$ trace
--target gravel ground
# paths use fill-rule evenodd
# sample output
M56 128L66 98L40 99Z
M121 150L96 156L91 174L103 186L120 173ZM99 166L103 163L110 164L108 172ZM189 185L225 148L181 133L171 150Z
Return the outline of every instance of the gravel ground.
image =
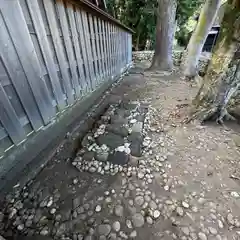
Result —
M110 95L120 97L125 102L147 106L147 110L141 131L142 137L142 156L133 156L128 152L132 149L125 136L123 145L112 151L124 152L125 161L119 165L114 163L98 161L93 157L87 162L78 156L72 159L66 158L67 145L62 146L58 152L42 171L36 176L31 185L21 190L15 189L14 194L8 195L0 213L1 234L7 238L15 235L17 240L24 236L41 236L45 238L82 240L105 239L136 239L140 240L151 239L211 240L240 239L240 198L239 149L240 143L239 128L234 122L223 128L215 123L202 126L196 122L186 125L181 123L186 114L192 98L196 92L196 87L183 81L177 71L172 73L160 72L144 72L139 68L133 70L113 91ZM135 120L133 111L124 126L128 129L134 129ZM96 138L105 132L101 121L92 131L93 135L97 132ZM97 152L108 156L108 148L94 145ZM89 150L88 142L85 147ZM120 109L117 104L115 110Z

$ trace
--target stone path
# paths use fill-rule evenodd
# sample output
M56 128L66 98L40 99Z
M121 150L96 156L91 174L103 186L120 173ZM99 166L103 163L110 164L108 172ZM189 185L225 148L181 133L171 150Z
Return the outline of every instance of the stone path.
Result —
M177 72L171 74L162 72L135 74L133 70L111 94L121 98L121 103L111 105L96 123L94 127L83 139L77 155L72 158L66 158L67 146L62 146L57 153L30 185L21 190L16 187L13 194L8 195L0 213L0 234L7 239L14 235L19 239L29 236L59 239L87 240L100 239L135 239L140 240L151 239L212 240L240 239L240 191L239 152L240 138L237 125L229 125L227 130L214 124L202 126L196 123L184 125L180 122L186 114L191 98L196 93L196 88L183 81Z

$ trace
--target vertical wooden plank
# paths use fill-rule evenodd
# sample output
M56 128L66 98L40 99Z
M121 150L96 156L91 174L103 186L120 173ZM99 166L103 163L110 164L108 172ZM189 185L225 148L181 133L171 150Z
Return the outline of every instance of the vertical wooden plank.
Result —
M113 64L114 68L113 66L114 72L114 77L116 74L116 36L115 27L116 26L112 25L113 39Z
M128 33L128 57L129 55L128 60L128 64L130 64L132 59L132 41L131 37L132 37L131 33Z
M51 83L53 90L54 96L56 100L59 110L61 110L66 106L63 93L59 79L57 73L56 67L54 62L52 53L50 48L45 29L43 21L37 0L27 0L27 3L29 10L34 26L35 30L39 43L44 59Z
M68 68L67 63L64 56L64 50L61 41L58 29L58 25L55 12L54 5L52 1L53 0L43 0L44 7L49 25L50 30L56 54L60 68L60 70L63 80L63 82L65 89L67 97L67 101L69 105L73 104L74 100L71 83L67 70Z
M100 46L102 61L103 65L104 77L105 78L107 77L107 73L106 60L105 56L104 41L103 23L101 19L98 19L99 28L100 30L99 29L100 33L99 35L100 37Z
M94 63L96 76L97 83L99 86L100 82L100 76L99 65L97 56L96 41L96 37L94 33L93 24L93 19L92 15L89 14L88 16L89 18L90 31L91 39L93 41L91 41L93 56Z
M20 122L15 111L12 106L1 84L0 85L0 120L4 127L7 131L10 137L15 144L17 144L24 140L26 136L23 128L22 127Z
M89 63L87 57L87 49L84 35L83 30L83 25L81 15L80 9L76 8L75 15L76 19L76 23L78 32L78 34L80 41L79 41L80 43L83 57L83 61L85 70L86 77L88 90L89 91L93 90L90 73L89 67Z
M1 12L13 42L26 75L29 83L31 87L43 119L45 124L46 124L51 120L54 115L54 108L52 104L52 101L42 74L39 61L36 54L33 43L32 43L24 17L24 16L19 3L17 0L7 1L9 0L0 0L0 6Z
M113 78L113 54L112 49L113 51L112 47L113 43L112 32L111 25L108 21L109 36L109 45L110 57L111 71L111 75Z
M120 58L120 34L118 26L117 29L117 72L119 75L121 71Z
M91 48L90 37L89 28L88 24L87 15L85 11L81 11L82 20L83 26L83 33L85 37L85 41L87 49L87 57L89 65L90 74L92 86L95 91L96 83L96 79L93 64L92 47Z
M103 67L103 63L102 59L103 60L100 50L100 30L98 24L98 18L97 20L96 16L93 16L94 25L95 29L95 36L96 40L97 52L98 65L99 67L100 81L104 80L103 79L103 71L104 71Z
M127 32L124 32L125 36L125 67L126 67L128 60L127 62L128 56L127 52L128 48L128 44L127 37Z
M78 80L78 77L76 69L77 65L76 61L74 56L72 43L70 38L69 33L68 21L66 16L65 7L63 1L64 0L57 0L56 3L57 8L59 16L60 25L62 30L63 38L67 55L68 60L72 78L72 83L76 93L76 96L79 98L81 96L80 87Z
M79 81L81 86L84 91L87 91L87 85L83 69L83 61L81 56L80 47L78 39L77 28L75 20L73 4L67 3L67 8L69 19L72 36L73 43L75 51L78 67L80 77Z
M107 36L107 49L109 62L110 72L110 76L112 79L112 68L111 53L111 43L110 36L111 32L110 31L109 22L106 22Z
M121 53L122 51L121 55L122 53L121 58L121 63L122 65L121 66L123 70L124 66L124 39L123 32L121 29L121 40L122 46Z
M0 55L6 70L20 99L25 110L31 123L34 130L37 131L42 125L42 119L39 112L34 98L31 91L25 74L20 63L16 52L11 40L4 23L1 14L0 16L0 30L1 34L0 41Z
M125 69L126 59L126 44L125 33L123 30L123 66Z
M105 39L104 40L105 47L106 63L108 75L110 78L111 74L109 60L109 53L108 48L109 50L108 45L108 37L107 24L104 20L103 22L103 26L104 34Z
M121 31L122 39L122 68L124 68L124 57L125 51L124 38L124 33L125 32Z
M122 69L122 53L123 49L122 42L122 32L120 28L119 30L119 34L120 48L120 52L119 53L120 57L119 55L120 65L120 69Z

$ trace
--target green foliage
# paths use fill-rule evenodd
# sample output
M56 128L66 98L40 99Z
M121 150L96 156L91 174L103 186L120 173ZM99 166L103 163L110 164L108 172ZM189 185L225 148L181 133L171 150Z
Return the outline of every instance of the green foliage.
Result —
M134 30L133 41L134 48L141 50L145 49L147 42L150 44L149 48L152 49L154 48L155 40L156 20L156 16L157 0L107 0L107 8L110 14L132 29ZM189 31L185 25L187 21L199 7L203 0L178 0L177 15L178 30L176 33L176 37L179 43L185 45L187 41Z

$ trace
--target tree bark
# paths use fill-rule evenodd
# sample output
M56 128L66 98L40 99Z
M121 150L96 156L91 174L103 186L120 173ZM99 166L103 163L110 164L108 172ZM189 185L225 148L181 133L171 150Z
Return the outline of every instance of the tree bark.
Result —
M150 69L169 70L171 70L173 66L172 53L175 24L176 10L177 5L176 0L158 0L157 22L156 33L156 41L155 52L152 61Z
M196 118L202 121L213 119L223 123L224 118L231 117L227 110L228 105L231 99L237 92L240 87L240 67L239 69L240 60L236 53L239 53L240 49L240 0L228 0L220 32L214 52L201 86L197 95L193 102L194 108L190 119Z
M198 73L197 71L199 59L201 55L203 47L207 38L208 34L211 29L221 4L221 0L207 0L204 5L201 11L199 19L197 26L192 35L188 44L186 58L183 64L183 68L184 74L187 77L191 78L195 77Z

